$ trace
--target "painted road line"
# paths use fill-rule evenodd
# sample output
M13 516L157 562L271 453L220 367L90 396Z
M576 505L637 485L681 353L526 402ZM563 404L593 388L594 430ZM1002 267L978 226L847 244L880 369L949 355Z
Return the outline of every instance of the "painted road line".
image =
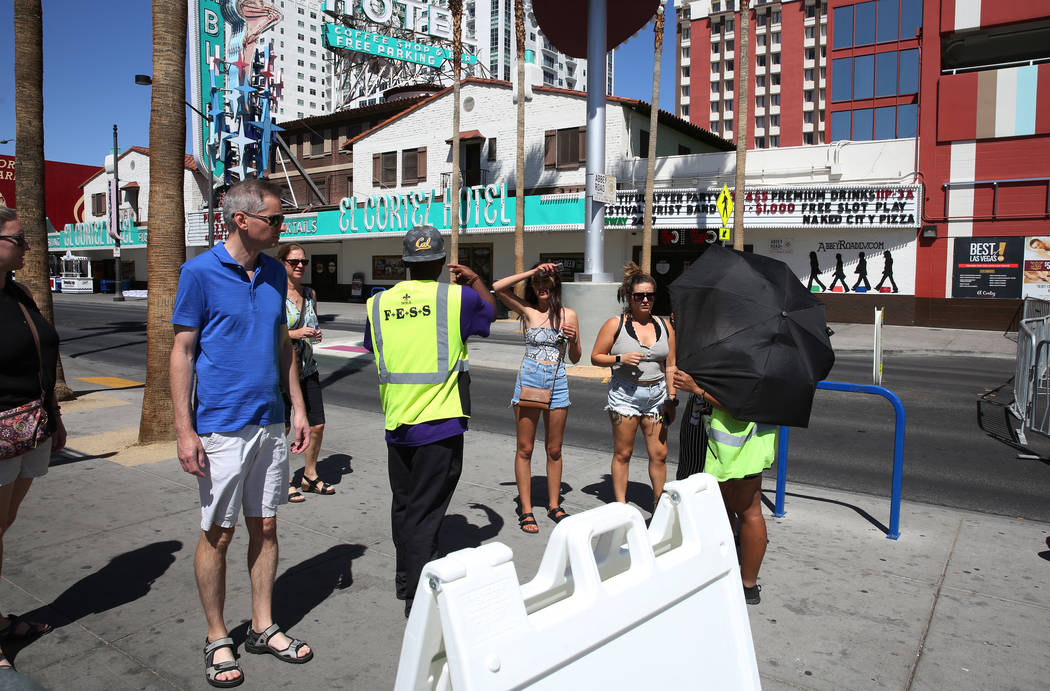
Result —
M96 385L114 389L129 388L145 385L141 382L117 377L100 376L102 377L78 377L77 380Z

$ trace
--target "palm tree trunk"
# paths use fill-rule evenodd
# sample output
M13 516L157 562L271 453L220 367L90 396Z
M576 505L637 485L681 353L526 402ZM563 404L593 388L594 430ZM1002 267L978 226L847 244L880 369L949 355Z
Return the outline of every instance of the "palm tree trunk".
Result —
M173 329L170 323L180 268L186 258L184 228L185 222L183 188L186 117L184 101L187 22L187 0L153 0L153 79L150 119L149 223L147 247L148 292L147 335L147 369L138 442L143 443L175 439L168 372L170 352L173 344Z
M654 30L654 72L650 118L650 129L647 156L647 164L641 257L641 268L646 273L651 273L652 237L655 168L657 144L660 81L661 75L661 61L665 19L664 8L662 4L658 7Z
M42 42L42 8L40 0L14 0L15 69L14 74L16 127L15 194L19 219L24 227L30 248L26 254L24 268L18 272L18 279L29 287L40 311L50 323L54 324L54 311L49 279L47 231L45 216L44 145L42 81L43 73ZM56 392L59 400L71 400L74 395L65 381L60 357L57 364Z
M525 54L524 0L515 0L515 22L517 61L517 120L516 143L515 194L514 274L524 272L524 240L525 150ZM520 296L524 296L525 282L519 282L515 287L515 292Z
M740 35L737 44L737 53L736 64L738 72L736 83L738 101L735 130L736 134L736 172L734 196L734 216L733 249L744 251L744 231L743 224L745 196L746 160L748 125L748 112L750 88L749 81L749 11L748 3L744 1L739 9L740 21L739 19Z
M458 263L458 245L460 225L460 95L462 52L462 0L449 0L449 6L453 20L453 95L454 100L452 150L451 213L450 249L447 261Z

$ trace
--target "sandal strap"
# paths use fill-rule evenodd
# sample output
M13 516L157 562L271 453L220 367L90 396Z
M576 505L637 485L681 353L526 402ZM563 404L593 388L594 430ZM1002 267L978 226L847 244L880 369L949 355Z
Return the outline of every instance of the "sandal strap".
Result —
M268 646L268 642L272 636L280 631L280 627L276 622L260 633L257 633L250 629L257 637L255 643L257 645L264 646Z
M234 643L231 637L228 636L209 643L206 639L206 644L203 651L206 656L221 648L225 647L234 648Z
M235 661L226 661L220 662L208 666L205 673L214 678L217 674L228 671L240 671L239 663Z
M536 520L532 514L526 514L519 519L519 525L538 525Z

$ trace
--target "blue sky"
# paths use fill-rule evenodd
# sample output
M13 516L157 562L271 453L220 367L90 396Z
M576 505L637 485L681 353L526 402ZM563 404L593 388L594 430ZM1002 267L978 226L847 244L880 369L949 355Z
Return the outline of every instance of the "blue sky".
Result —
M99 166L112 146L112 126L118 124L120 149L133 145L148 146L149 88L133 84L135 73L151 74L151 3L147 0L110 0L91 2L80 0L45 0L43 6L45 158ZM651 97L653 66L653 34L651 24L617 50L614 94L649 101ZM0 40L0 67L10 86L0 94L0 139L15 138L14 89L13 2L0 2L0 26L7 27L5 40ZM662 63L661 108L674 112L674 51L673 8L669 11ZM0 146L0 154L15 154L14 141Z

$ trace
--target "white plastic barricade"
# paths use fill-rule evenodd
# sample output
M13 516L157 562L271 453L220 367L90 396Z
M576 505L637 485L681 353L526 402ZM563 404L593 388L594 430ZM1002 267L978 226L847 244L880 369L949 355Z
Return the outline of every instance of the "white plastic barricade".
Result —
M404 636L395 689L399 691L443 690L554 689L569 691L597 688L622 689L659 688L760 689L760 682L731 530L716 481L710 475L700 474L667 485L648 532L638 509L622 504L609 504L565 518L553 531L536 577L530 583L519 584L510 549L499 542L462 550L426 564Z

